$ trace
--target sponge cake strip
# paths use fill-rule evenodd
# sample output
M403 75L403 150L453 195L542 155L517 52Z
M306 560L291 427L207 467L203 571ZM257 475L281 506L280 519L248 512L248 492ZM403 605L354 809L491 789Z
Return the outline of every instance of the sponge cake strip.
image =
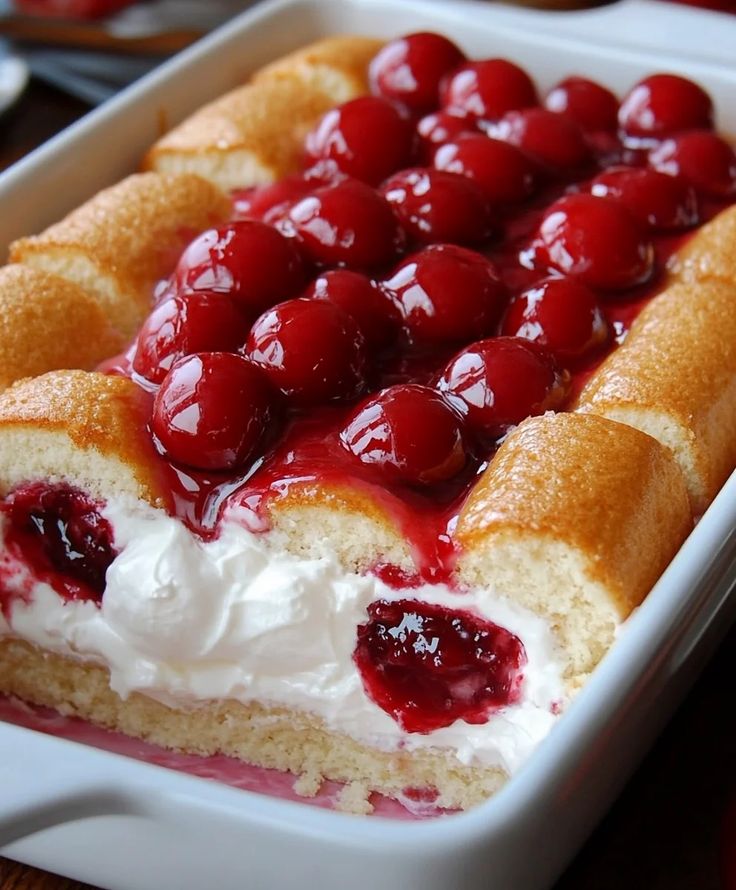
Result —
M18 264L0 267L0 389L4 389L16 380L60 368L92 369L103 359L119 352L126 345L122 334L113 328L98 302L79 287L58 277Z
M578 411L603 415L643 430L671 449L684 472L695 513L703 512L736 464L736 286L716 280L672 284L649 304L634 323L623 345L609 356L591 378L579 397Z
M116 495L141 498L155 505L165 505L170 498L161 476L161 461L155 453L146 425L150 414L150 397L128 379L91 372L69 370L52 372L36 378L19 381L0 395L0 495L21 483L34 480L67 481L80 487L102 500Z
M613 641L616 628L644 598L693 526L684 479L669 451L638 430L591 415L549 414L524 421L507 439L472 492L460 516L454 538L462 551L457 565L461 579L470 584L490 587L550 620L567 657L570 675L590 672Z
M736 287L736 204L722 212L693 235L682 249L672 257L669 267L674 276L681 280L714 279L729 283Z
M10 259L54 274L77 284L93 296L108 315L111 323L127 336L131 336L149 312L154 284L170 273L181 250L195 234L227 218L231 203L217 188L199 177L188 175L163 175L150 173L134 175L101 192L39 235L21 239L11 244Z

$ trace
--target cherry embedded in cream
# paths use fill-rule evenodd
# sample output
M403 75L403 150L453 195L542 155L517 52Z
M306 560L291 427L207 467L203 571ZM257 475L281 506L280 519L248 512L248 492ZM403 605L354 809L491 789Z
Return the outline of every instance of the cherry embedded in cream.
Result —
M494 712L515 702L519 696L526 656L522 643L516 636L498 625L471 613L409 599L392 601L379 600L369 605L367 622L359 626L354 656L367 694L407 732L427 733L461 720L471 723L485 723Z

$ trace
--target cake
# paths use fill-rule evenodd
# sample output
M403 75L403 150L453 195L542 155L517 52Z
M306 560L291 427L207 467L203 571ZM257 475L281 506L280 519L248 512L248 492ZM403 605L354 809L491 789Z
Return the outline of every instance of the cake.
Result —
M172 130L146 152L142 171L102 192L48 230L16 241L0 277L0 294L36 290L9 313L20 344L47 301L70 307L68 327L57 307L47 324L49 347L24 364L22 347L7 347L0 396L0 691L178 751L227 755L295 774L301 794L314 794L325 778L345 783L344 808L368 813L373 791L446 810L474 806L498 789L542 741L671 560L736 463L736 276L730 264L736 172L732 149L713 132L713 106L702 88L674 75L653 75L636 85L622 103L593 81L570 77L540 101L529 75L508 60L471 61L442 35L416 34L384 44L364 38L330 38L276 61ZM690 163L694 152L731 154L704 176ZM67 349L76 326L89 331L89 351Z

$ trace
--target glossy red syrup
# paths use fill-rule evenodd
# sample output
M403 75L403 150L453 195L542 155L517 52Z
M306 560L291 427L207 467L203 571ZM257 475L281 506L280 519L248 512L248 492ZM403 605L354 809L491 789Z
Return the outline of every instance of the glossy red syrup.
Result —
M518 696L522 669L527 659L520 640L504 629L469 613L411 600L373 602L368 609L369 621L358 628L358 640L354 655L369 696L386 711L408 732L428 733L462 719L471 724L486 722L491 712L514 702Z
M50 584L64 599L100 601L105 587L105 573L116 555L112 530L108 522L100 515L100 505L83 492L64 484L33 483L16 488L5 500L1 508L6 517L5 545L9 553L29 566L36 578Z

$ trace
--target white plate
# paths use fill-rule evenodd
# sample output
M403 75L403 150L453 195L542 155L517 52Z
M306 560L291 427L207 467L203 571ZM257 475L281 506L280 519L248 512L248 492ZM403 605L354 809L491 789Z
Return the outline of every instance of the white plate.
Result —
M532 890L550 885L608 805L671 712L734 613L734 598L728 596L736 571L736 474L719 496L575 702L521 772L496 797L469 813L418 823L354 817L238 790L0 723L0 836L4 855L105 887L124 890L207 887L290 888L414 890ZM457 39L471 55L504 55L522 63L544 88L567 73L588 73L620 91L653 70L676 70L700 80L716 98L720 128L736 132L732 51L736 43L736 19L637 0L587 12L550 14L480 3L419 0L276 0L256 7L142 81L0 177L0 249L14 237L43 228L102 187L130 172L163 125L175 122L208 99L242 81L251 69L327 32L358 32L389 36L422 29L437 29ZM115 146L115 152L98 150L102 144Z

